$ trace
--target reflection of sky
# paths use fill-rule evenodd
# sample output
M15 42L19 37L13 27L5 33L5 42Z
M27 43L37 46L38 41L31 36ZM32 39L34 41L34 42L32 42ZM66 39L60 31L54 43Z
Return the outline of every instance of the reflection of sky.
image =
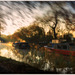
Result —
M7 34L11 34L15 32L13 31L17 31L15 30L21 27L26 26L27 26L34 21L36 16L40 16L40 17L44 15L47 11L51 11L51 9L49 5L47 4L45 3L47 2L32 2L34 1L28 2L23 2L21 1L17 2L19 1L16 2L12 1L14 2L7 1L9 2L2 1L4 2L0 2L0 20L5 22L6 28L4 32L2 33ZM74 12L74 10L70 5L69 3L67 6L66 4L66 8L64 5L65 9L66 9L70 11ZM3 23L2 24L3 26Z

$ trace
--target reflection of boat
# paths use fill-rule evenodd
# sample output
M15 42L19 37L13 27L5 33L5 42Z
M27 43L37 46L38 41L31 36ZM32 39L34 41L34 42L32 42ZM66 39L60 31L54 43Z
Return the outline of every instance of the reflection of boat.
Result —
M73 43L51 43L47 46L44 47L48 49L48 52L50 50L51 51L55 51L53 52L65 55L71 55L75 56L75 44Z
M13 43L13 47L20 49L29 49L30 47L30 45L28 43L24 42L20 42L18 43Z

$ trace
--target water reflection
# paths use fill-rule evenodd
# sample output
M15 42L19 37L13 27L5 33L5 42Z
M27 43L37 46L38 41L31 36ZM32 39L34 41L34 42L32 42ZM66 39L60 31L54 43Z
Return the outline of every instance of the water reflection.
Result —
M11 46L8 46L4 44L2 44L0 48L0 56L3 56L4 57L13 59L17 61L28 63L36 63L41 59L42 59L40 55L41 55L39 51L38 51L36 55L36 50L26 50L16 49Z
M0 56L3 56L4 57L13 59L17 61L22 61L20 58L19 59L15 53L14 54L12 50L8 49L8 51L5 47L4 49L1 49L0 52ZM21 58L21 55L20 56Z
M55 69L53 68L54 64L52 62L47 59L45 59L45 56L43 52L42 54L42 52L38 50L39 51L33 50L24 50L16 49L11 46L7 46L2 44L1 46L0 44L0 56L3 56L4 57L13 59L17 61L27 63L40 69L45 70L49 70L53 71ZM67 70L65 70L65 67L62 71L60 68L56 68L58 72L61 71L61 73L66 73Z

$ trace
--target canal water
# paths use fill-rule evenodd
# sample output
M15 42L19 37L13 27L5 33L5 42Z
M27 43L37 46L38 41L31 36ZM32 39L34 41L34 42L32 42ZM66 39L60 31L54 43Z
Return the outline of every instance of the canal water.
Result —
M27 63L33 66L35 65L33 64L38 64L40 60L42 60L41 54L42 56L43 54L39 51L36 52L36 50L31 50L33 49L27 50L29 49L25 50L27 49L23 50L25 49L16 49L13 47L11 47L13 46L7 43L0 43L0 56L13 59L14 60L21 62ZM36 53L37 53L37 54L36 55Z
M11 44L4 43L0 43L0 56L13 59L14 60L21 62L27 63L33 66L38 67L39 67L39 69L45 70L49 70L53 71L54 70L52 66L53 65L55 65L51 62L48 61L50 60L43 59L45 56L45 54L40 51L32 50L33 49L29 50L27 50L15 49L14 46L13 48ZM66 66L62 71L62 68L57 68L57 71L62 73L66 73L68 69ZM72 68L71 67L71 69L72 69Z

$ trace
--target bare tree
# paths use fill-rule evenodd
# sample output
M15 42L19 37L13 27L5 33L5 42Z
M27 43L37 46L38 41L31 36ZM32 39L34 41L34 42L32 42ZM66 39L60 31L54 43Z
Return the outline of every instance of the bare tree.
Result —
M61 2L46 2L51 7L52 10L52 14L51 14L51 11L49 11L44 16L44 17L39 19L39 18L35 18L41 21L40 22L42 24L43 23L43 25L47 25L50 26L50 27L53 30L53 35L54 35L54 37L56 39L57 38L57 33L56 33L57 30L56 30L58 26L58 30L60 28L61 25L59 25L60 19L62 18L63 20L65 20L65 22L62 21L62 23L65 23L65 25L67 29L70 29L72 30L75 29L75 23L74 22L75 22L75 20L73 20L73 18L70 17L74 14L72 12L64 8L64 6L66 6L68 2L62 2L62 3ZM74 5L73 2L69 2L70 5L71 5L71 7L73 8ZM51 14L51 15L50 15ZM52 23L51 23L52 22Z
M53 16L49 16L49 14L47 14L42 18L38 18L37 17L38 21L39 19L41 24L50 26L51 30L52 28L54 38L55 38L56 40L57 36L56 30L57 31L56 29L58 25L59 21L60 22L59 18L60 16L60 12L56 12L58 11L54 12L53 11Z

